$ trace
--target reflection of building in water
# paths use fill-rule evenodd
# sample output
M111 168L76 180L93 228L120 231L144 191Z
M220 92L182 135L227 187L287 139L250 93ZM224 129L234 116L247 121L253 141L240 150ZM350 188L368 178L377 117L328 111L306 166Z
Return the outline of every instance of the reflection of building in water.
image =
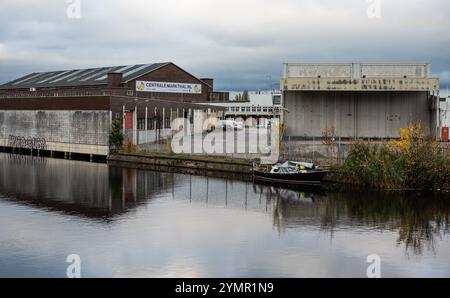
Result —
M76 162L69 162L62 164L60 160L8 154L0 154L0 192L2 195L15 200L22 200L31 203L35 203L43 207L67 208L71 212L76 211L75 205L94 215L102 211L108 209L108 201L104 199L107 195L108 191L107 186L108 177L107 166L103 164L95 164Z
M129 168L109 167L105 164L101 164L6 154L0 154L0 194L10 199L69 213L97 217L109 217L126 211L159 196L185 202L205 204L212 206L260 212L271 214L274 207L276 194L267 187L255 187L252 183L215 178L149 171ZM294 198L293 194L285 190L280 193L290 200L309 200L308 196Z
M149 196L154 192L163 191L165 185L169 185L173 179L163 177L158 173L109 167L105 164L72 161L7 154L0 154L0 195L10 200L19 201L46 208L70 213L95 217L108 217L125 211L146 197L136 197L138 176L146 182ZM164 178L164 183L159 182Z
M433 247L434 239L450 232L450 196L417 196L409 194L331 193L325 194L316 190L288 189L259 185L247 182L217 178L158 172L139 169L112 167L104 164L0 154L0 198L32 205L37 207L76 215L114 220L115 216L133 210L141 205L160 200L164 203L172 203L174 208L189 206L202 209L206 207L229 209L231 217L234 210L266 214L280 233L288 229L304 229L321 230L333 237L334 233L344 230L350 230L361 227L398 233L398 242L418 254L427 246Z

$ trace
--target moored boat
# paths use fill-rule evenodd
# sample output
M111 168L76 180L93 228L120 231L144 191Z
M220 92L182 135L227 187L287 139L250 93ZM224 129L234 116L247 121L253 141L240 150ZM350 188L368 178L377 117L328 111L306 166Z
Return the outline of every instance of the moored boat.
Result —
M312 163L308 163L292 161L287 161L287 162L269 166L255 166L253 169L253 176L255 180L283 184L306 185L319 185L322 181L328 172L328 171L321 169Z

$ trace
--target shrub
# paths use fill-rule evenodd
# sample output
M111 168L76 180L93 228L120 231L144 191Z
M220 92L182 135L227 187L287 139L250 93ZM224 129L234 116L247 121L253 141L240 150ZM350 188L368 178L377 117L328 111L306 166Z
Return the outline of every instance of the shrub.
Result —
M349 154L339 172L340 179L347 183L355 185L359 185L365 187L379 188L398 189L404 188L405 182L405 174L401 169L404 162L401 156L396 155L394 151L386 144L378 144L358 142L352 145L350 149Z
M411 124L406 128L400 129L400 140L391 142L400 155L402 155L405 161L404 166L404 170L407 176L407 186L411 188L430 189L436 189L444 187L448 187L449 182L450 164L450 159L447 152L439 147L438 143L433 141L430 137L425 134L420 123Z
M121 121L118 119L114 119L113 123L112 121L112 126L110 134L110 145L114 146L115 148L119 148L123 146L124 137L122 131L121 125Z
M127 153L133 153L137 151L137 146L132 143L134 142L130 139L127 139Z
M400 139L389 143L364 143L360 142L353 144L350 148L348 156L339 171L339 176L341 180L347 183L364 187L378 188L383 189L405 189L409 188L418 189L441 189L450 187L450 158L448 152L439 148L439 145L431 140L423 131L419 122L400 130Z

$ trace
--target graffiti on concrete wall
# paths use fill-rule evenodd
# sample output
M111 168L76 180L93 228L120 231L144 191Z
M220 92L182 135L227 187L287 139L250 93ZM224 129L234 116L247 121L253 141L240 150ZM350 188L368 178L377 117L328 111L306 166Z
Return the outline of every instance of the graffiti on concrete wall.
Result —
M8 146L11 147L18 148L22 148L38 150L47 150L47 146L46 141L44 138L35 138L29 137L27 138L20 136L9 135L8 142Z

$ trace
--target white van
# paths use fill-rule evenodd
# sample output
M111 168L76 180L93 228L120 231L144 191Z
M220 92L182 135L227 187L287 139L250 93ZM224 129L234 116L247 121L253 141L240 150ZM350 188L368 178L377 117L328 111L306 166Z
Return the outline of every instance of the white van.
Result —
M235 121L236 120L221 120L220 123L220 127L224 129L225 130L229 129L240 130L244 129L244 127L243 123Z

